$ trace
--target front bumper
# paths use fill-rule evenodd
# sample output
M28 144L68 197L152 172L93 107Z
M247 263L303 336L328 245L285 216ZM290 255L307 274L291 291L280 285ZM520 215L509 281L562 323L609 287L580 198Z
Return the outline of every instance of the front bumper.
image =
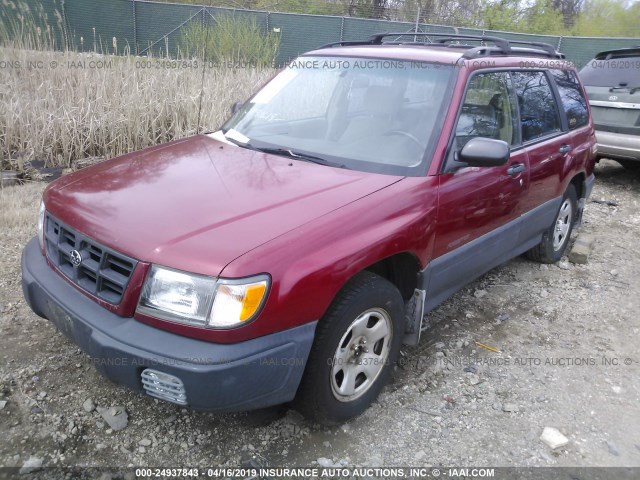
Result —
M600 157L624 160L634 160L640 162L640 136L632 135L596 130L597 150L597 155Z
M147 368L178 377L184 385L188 406L196 410L223 411L250 410L288 402L295 396L314 337L316 322L262 337L234 344L215 344L181 336L152 327L130 318L120 317L106 310L78 291L48 266L35 237L25 247L22 257L22 283L25 299L35 313L51 322L91 357L97 369L110 380L144 393L141 375Z

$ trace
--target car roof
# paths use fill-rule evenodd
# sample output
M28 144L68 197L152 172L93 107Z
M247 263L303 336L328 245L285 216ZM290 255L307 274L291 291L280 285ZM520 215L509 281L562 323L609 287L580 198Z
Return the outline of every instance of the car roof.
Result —
M497 55L478 57L470 59L465 57L465 49L447 49L426 46L392 45L384 45L382 46L349 46L317 49L306 53L301 56L328 57L366 58L394 61L423 62L429 62L446 65L464 65L467 71L485 68L502 68L513 67L566 69L573 70L572 62L555 60L532 54L528 55L522 53L509 55Z
M465 50L421 47L406 45L364 45L360 46L346 46L330 48L322 48L303 54L305 55L351 57L376 58L416 61L426 61L446 63L456 63L462 56Z

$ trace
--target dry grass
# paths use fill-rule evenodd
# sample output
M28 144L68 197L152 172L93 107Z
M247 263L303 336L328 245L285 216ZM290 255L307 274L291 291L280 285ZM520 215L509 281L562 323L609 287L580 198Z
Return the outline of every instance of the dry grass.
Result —
M148 146L197 133L200 94L204 83L200 132L216 128L228 117L230 105L236 100L244 99L274 72L270 69L219 69L205 68L203 77L202 64L174 62L157 59L27 50L0 47L0 57L6 64L0 70L0 161L6 165L11 158L13 168L20 168L23 161L31 159L46 160L49 165L70 166L75 160L87 157L111 157Z
M42 193L46 184L42 182L29 182L24 185L0 188L0 233L0 252L6 244L6 240L10 237L15 237L17 233L20 238L29 238L36 234L36 229L39 203Z

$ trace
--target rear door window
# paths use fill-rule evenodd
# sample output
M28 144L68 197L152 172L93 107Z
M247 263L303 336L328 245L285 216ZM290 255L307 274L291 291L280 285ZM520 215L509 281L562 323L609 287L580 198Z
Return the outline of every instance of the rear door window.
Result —
M563 108L566 115L569 129L575 129L588 124L588 115L587 102L583 94L582 89L574 72L565 70L553 69L551 72L559 92Z
M532 71L512 72L512 77L518 101L520 113L522 134L522 141L527 142L561 131L560 119L555 99L548 80L544 72Z

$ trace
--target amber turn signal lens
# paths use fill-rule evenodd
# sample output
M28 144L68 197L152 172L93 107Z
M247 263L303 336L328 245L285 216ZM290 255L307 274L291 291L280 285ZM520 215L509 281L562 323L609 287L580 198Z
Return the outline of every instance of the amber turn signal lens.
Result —
M240 316L240 321L245 321L254 316L261 304L266 291L266 283L257 283L246 287L245 295L242 301L242 308Z

